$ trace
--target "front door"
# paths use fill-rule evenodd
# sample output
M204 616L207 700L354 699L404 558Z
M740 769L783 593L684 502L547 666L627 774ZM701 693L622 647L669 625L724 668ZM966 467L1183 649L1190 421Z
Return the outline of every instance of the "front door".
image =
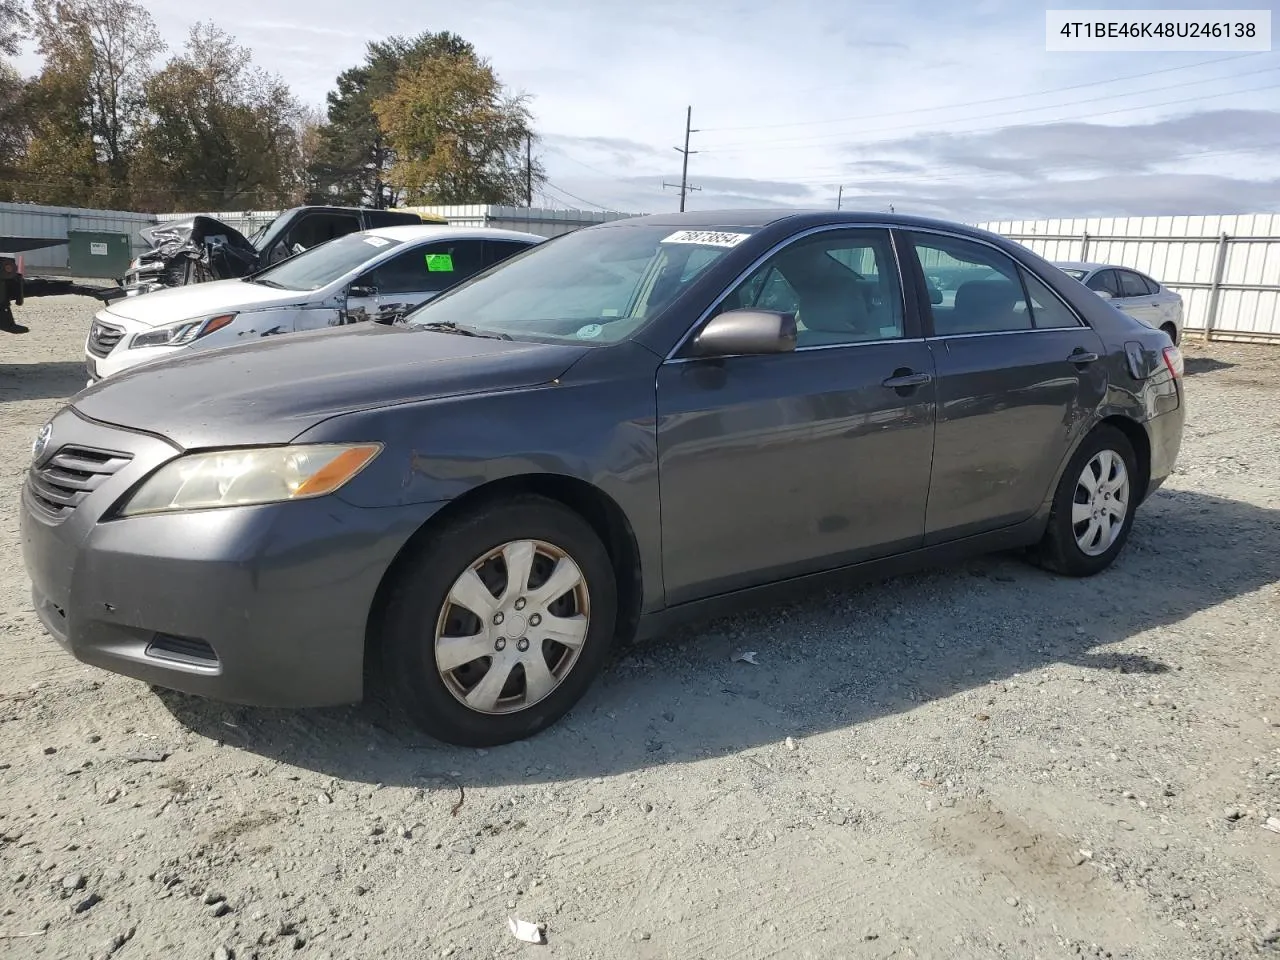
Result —
M797 313L797 350L783 354L705 359L677 355L660 366L656 383L665 590L671 604L915 548L922 542L933 440L934 391L932 359L918 332L917 317L904 307L897 259L887 230L842 229L817 232L789 244L728 293L716 311L751 307Z
M1046 499L1059 468L1105 394L1107 383L1102 340L1046 285L992 245L946 235L921 232L903 235L905 245L914 250L923 275L940 271L954 278L955 292L950 304L931 305L928 343L936 366L938 412L934 456L926 523L926 543L933 544L1011 525L1031 517Z
M392 323L445 290L480 271L483 267L483 241L478 239L460 239L416 245L383 262L356 280L348 297L347 314L349 322L368 320L383 323Z

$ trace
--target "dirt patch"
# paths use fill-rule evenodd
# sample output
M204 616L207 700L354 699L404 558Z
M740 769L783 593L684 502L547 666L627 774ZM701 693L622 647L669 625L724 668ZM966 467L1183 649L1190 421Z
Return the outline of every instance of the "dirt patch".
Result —
M1280 810L1280 348L1187 344L1190 417L1178 473L1140 512L1129 549L1113 570L1088 582L1059 579L1002 556L691 627L619 659L566 721L533 741L485 752L443 747L391 726L372 710L256 711L165 693L75 664L42 632L31 609L19 559L15 506L32 438L78 381L92 300L54 297L22 308L30 335L0 338L0 544L10 562L0 580L0 930L5 957L279 957L584 957L1119 958L1154 960L1280 956L1280 836L1265 826ZM507 915L548 923L548 947L527 947L510 938ZM739 649L757 650L759 665L730 661Z

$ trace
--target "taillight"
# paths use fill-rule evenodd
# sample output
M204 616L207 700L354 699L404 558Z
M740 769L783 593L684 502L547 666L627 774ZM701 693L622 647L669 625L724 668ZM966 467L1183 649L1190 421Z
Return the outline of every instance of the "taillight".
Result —
M1184 371L1184 361L1182 353L1177 346L1169 346L1164 348L1163 353L1163 357L1166 365L1172 377L1177 380L1182 378Z

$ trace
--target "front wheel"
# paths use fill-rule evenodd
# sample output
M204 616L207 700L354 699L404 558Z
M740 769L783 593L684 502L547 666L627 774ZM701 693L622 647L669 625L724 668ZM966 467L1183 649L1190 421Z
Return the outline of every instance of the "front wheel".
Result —
M1055 494L1046 531L1034 553L1041 566L1074 577L1091 576L1109 567L1122 549L1130 533L1139 492L1136 486L1138 475L1135 453L1129 439L1116 427L1100 426L1083 441L1064 473Z
M606 660L616 625L616 579L607 551L589 524L570 509L542 497L520 496L458 518L433 535L422 550L399 571L387 605L381 637L386 680L398 705L429 734L453 744L477 747L498 745L531 736L558 720L580 699Z

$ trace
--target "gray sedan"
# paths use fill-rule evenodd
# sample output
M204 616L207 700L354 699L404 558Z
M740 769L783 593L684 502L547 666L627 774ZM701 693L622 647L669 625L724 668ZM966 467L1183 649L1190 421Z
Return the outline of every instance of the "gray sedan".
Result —
M900 216L762 211L643 217L592 227L541 244L447 292L397 325L359 324L207 351L125 372L79 394L38 435L22 496L21 537L36 610L50 633L79 660L166 687L253 705L325 705L361 699L367 667L429 733L456 743L484 746L526 737L554 722L582 696L615 644L662 631L676 619L737 606L780 589L890 573L993 550L1024 548L1037 563L1071 577L1104 571L1124 547L1138 507L1172 471L1183 431L1182 356L1164 335L1118 312L1020 245L956 224ZM927 276L945 276L951 295L942 299Z
M1180 344L1184 314L1184 305L1182 296L1149 276L1133 269L1105 264L1078 262L1058 262L1057 266L1070 276L1079 281L1104 299L1110 300L1117 308L1151 327L1163 330L1175 344Z

